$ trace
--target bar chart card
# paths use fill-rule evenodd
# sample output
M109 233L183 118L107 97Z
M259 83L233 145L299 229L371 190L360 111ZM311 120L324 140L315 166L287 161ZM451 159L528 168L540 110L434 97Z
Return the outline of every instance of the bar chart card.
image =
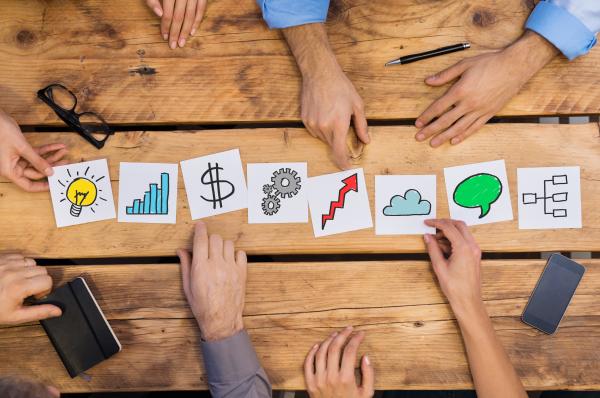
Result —
M121 162L120 167L119 195L118 222L155 223L176 224L178 170L178 164L148 163L133 163Z

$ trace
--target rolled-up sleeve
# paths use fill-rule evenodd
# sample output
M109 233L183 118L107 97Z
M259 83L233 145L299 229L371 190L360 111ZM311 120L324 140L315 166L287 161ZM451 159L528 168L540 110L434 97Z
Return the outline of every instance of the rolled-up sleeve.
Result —
M272 393L271 385L265 372L259 362L249 337L245 330L223 340L201 343L201 347L209 386L213 398L270 398Z
M285 28L312 23L321 23L326 21L329 4L329 0L257 0L258 4L261 8L264 20L271 29L278 29Z
M545 38L561 51L568 59L572 60L587 53L596 43L596 35L600 29L600 0L547 0L539 3L528 18L525 27L539 34Z

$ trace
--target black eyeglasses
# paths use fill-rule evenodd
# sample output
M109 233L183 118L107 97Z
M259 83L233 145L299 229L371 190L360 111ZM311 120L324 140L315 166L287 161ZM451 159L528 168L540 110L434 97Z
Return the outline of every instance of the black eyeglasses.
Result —
M101 116L92 112L75 113L75 109L77 105L77 97L68 89L60 84L52 84L36 92L37 96L49 106L53 109L57 116L84 138L98 149L103 148L108 137L116 133Z

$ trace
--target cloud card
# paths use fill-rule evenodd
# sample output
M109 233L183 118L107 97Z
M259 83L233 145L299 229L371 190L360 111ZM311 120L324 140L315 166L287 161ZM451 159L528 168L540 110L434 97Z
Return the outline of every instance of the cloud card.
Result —
M308 223L308 205L306 192L307 170L307 163L258 163L247 165L248 193L248 223Z
M213 154L181 162L182 173L192 218L194 220L228 212L239 210L247 207L247 190L239 148L227 151Z
M313 177L308 179L308 200L314 232L316 237L324 236L372 227L372 220L363 168Z
M504 160L497 160L488 162L445 168L444 173L450 213L451 218L464 221L468 225L475 225L512 220L513 216L506 169Z
M118 222L159 223L175 224L177 207L178 164L150 163L134 163L120 162L118 210Z
M436 175L377 175L375 179L375 191L376 235L395 235L435 233L435 229L424 224L425 219L436 218Z
M581 192L580 187L580 167L546 167L542 168L517 168L518 184L518 207L519 229L526 229L582 228Z
M97 160L54 167L54 175L48 178L51 196L57 228L115 218L115 212L114 201L109 173L107 159Z

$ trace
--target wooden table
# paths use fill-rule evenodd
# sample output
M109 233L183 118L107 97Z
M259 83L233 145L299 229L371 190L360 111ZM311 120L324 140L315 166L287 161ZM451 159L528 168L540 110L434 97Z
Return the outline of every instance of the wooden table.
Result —
M7 0L0 2L0 106L31 131L26 137L34 144L57 141L69 144L71 161L108 158L116 200L119 162L172 162L238 147L244 162L308 161L310 177L336 171L324 145L298 127L300 77L280 32L267 30L253 1L218 0L211 2L200 31L184 50L171 51L158 35L158 20L140 3L109 0L35 2L31 0ZM414 119L425 106L445 90L425 88L422 78L464 57L500 48L518 37L532 2L483 0L442 2L332 0L328 26L333 46L341 64L364 98L369 119L391 122L371 128L373 143L365 148L353 142L354 163L364 168L372 204L375 174L438 174L438 216L449 216L442 173L443 167L505 158L512 202L516 217L516 167L581 165L583 230L518 230L517 220L472 228L483 250L498 259L483 261L484 298L496 328L528 389L600 389L600 305L600 259L582 260L588 271L556 336L544 336L521 323L519 317L545 262L530 257L540 251L600 251L600 142L598 125L490 124L463 144L435 149L413 141L414 129L397 121ZM349 323L368 332L361 351L370 353L377 370L377 389L472 389L466 357L454 317L433 276L419 236L385 237L368 230L315 239L309 224L248 225L246 210L208 218L209 229L229 238L252 255L262 255L250 265L245 322L263 364L276 389L304 389L301 362L311 345ZM90 379L70 379L39 324L31 324L0 329L0 373L32 376L58 386L64 392L87 391L205 389L207 384L198 349L199 333L182 294L179 269L174 258L176 248L190 246L192 225L181 180L176 225L117 224L115 220L57 230L48 194L27 194L0 178L0 251L17 250L47 262L56 284L84 274L123 345L123 352L89 371ZM587 56L569 64L559 57L540 72L500 113L505 116L600 114L600 49ZM122 130L99 152L72 133L66 133L57 117L34 96L36 91L50 82L63 82L78 95L82 109L99 112ZM397 68L383 68L383 63L395 56L466 40L473 44L473 50ZM221 129L177 128L222 123ZM239 122L266 123L260 128L240 127ZM264 262L264 255L278 255L278 262ZM71 259L85 259L86 265L75 265Z

